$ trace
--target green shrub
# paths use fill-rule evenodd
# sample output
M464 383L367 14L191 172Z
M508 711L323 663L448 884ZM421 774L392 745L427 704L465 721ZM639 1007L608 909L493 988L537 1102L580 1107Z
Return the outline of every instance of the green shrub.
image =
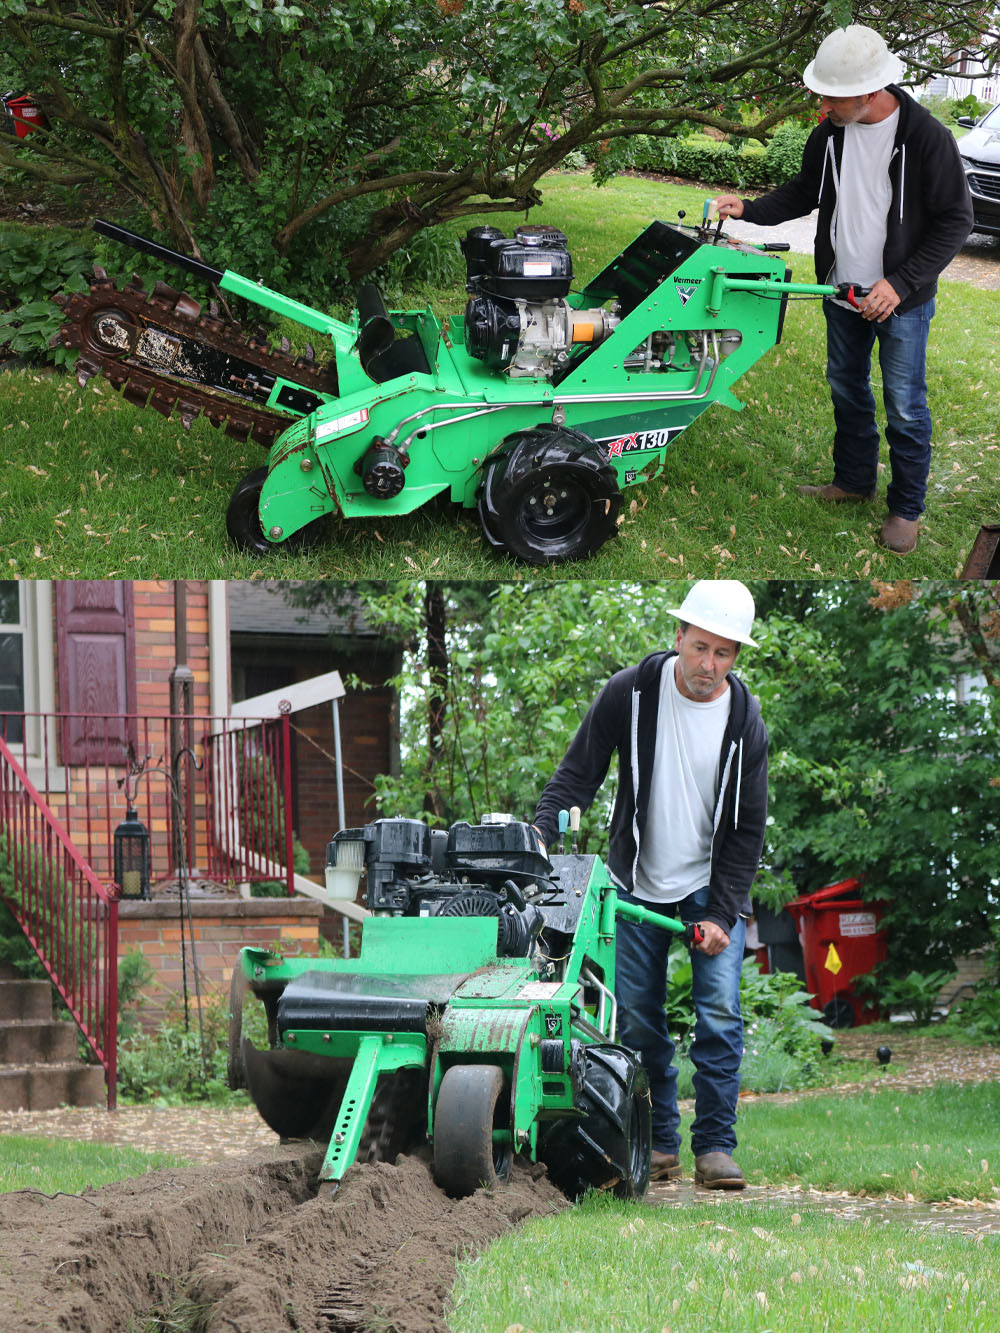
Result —
M974 1041L991 1042L1000 1042L1000 986L994 982L984 981L979 984L971 997L963 1001L958 1008L949 1013L947 1023L961 1035Z
M631 165L636 170L679 176L719 187L746 188L762 188L767 184L765 151L757 146L738 150L727 144L642 136L636 136L631 143Z
M921 98L921 105L937 119L949 127L954 127L959 117L966 116L978 119L990 109L990 103L981 101L971 93L962 98L951 98L941 95L928 96Z
M987 954L985 975L976 986L973 995L963 1001L949 1012L947 1024L956 1034L977 1042L991 1042L1000 1041L1000 941ZM994 928L994 939L1000 937L1000 922Z
M50 350L49 343L62 324L63 314L50 298L57 293L83 292L89 288L86 276L93 267L93 247L75 234L46 227L6 229L0 237L0 344L8 343L14 355L38 363L48 361L61 366L73 360L76 354L61 346Z
M890 976L882 964L870 973L856 980L854 986L859 994L872 996L871 1007L877 1005L896 1014L912 1014L915 1024L927 1026L932 1020L940 992L954 972L954 967L924 973L914 970L903 976Z
M180 1008L181 1000L175 997L165 1021L152 1033L138 1031L120 1042L118 1054L118 1084L121 1101L133 1104L157 1103L162 1105L204 1102L215 1104L232 1103L234 1096L226 1082L229 1008L228 999L218 995L202 996L201 1025L195 1013L187 1023Z
M660 174L675 175L721 188L741 189L765 189L784 183L800 170L803 148L812 128L789 122L778 129L765 148L752 141L736 145L714 141L705 136L689 137L682 140L638 135L629 142L627 156L619 149L616 170L632 169Z
M809 994L803 990L797 977L789 973L762 974L752 956L743 961L740 980L740 1000L744 1026L744 1056L741 1071L741 1087L746 1090L768 1092L808 1086L819 1081L820 1041L830 1038L830 1031L811 1007ZM695 1017L690 997L691 969L690 957L675 949L669 958L666 1007L668 1026L682 1054L679 1063L678 1095L693 1096L692 1067L686 1053Z
M0 908L0 961L9 964L23 979L45 979L47 974L39 958L28 942L12 911L4 902ZM5 857L0 856L0 893L11 897L13 876Z
M765 159L769 184L776 185L784 183L797 174L801 167L803 151L807 140L812 131L812 127L789 122L780 126L768 142L765 152Z
M139 1013L146 1001L141 991L153 980L154 970L140 950L130 950L118 958L118 1035L120 1041L139 1032Z
M396 302L409 290L422 285L445 287L463 284L465 277L465 265L457 239L446 229L435 227L422 230L402 249L396 251L389 263L374 275L390 302Z

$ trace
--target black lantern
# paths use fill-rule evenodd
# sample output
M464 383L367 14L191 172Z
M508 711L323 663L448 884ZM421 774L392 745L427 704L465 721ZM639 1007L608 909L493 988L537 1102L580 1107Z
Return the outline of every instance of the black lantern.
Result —
M150 896L150 833L140 821L135 810L129 804L124 822L119 824L114 833L114 878L120 890L122 898L147 900Z

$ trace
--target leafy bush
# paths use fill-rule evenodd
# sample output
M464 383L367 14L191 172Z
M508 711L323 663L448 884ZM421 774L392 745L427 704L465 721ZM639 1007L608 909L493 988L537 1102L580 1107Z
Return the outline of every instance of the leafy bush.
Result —
M789 122L778 129L765 148L755 143L736 145L714 141L702 135L681 140L638 135L630 141L627 158L620 155L614 166L619 170L631 169L679 176L737 190L752 188L765 189L785 182L797 173L801 165L802 150L812 128Z
M858 993L871 996L871 1008L875 1004L896 1014L912 1014L915 1024L927 1026L932 1020L940 992L955 969L947 968L924 973L913 970L903 976L891 976L881 964L869 974L856 980L854 986Z
M421 285L444 287L464 284L465 265L457 239L446 230L439 228L431 228L420 232L403 248L396 251L389 263L374 275L391 302L398 301L405 291Z
M14 355L38 362L49 361L60 366L72 360L76 354L61 346L51 350L48 345L62 323L63 314L50 298L58 292L83 292L89 287L85 276L93 266L93 249L76 235L45 227L11 229L0 236L0 344L8 343Z
M930 96L921 98L921 105L936 118L950 127L954 127L959 117L966 116L978 119L990 109L990 103L981 101L971 93L962 98L951 98L939 95Z
M12 911L5 902L0 907L0 961L14 968L19 976L28 979L45 979L47 974L39 958L28 942ZM0 893L6 896L12 896L13 876L5 857L0 857Z
M743 961L740 980L740 1000L744 1026L744 1057L741 1069L741 1086L748 1091L769 1092L808 1086L819 1081L820 1042L830 1038L830 1031L809 1004L810 997L793 973L762 974L752 956ZM680 1050L678 1095L693 1096L692 1066L686 1052L695 1019L690 997L691 962L677 949L670 956L666 1005L668 1026Z
M755 147L738 150L727 144L672 139L637 135L631 142L631 165L635 170L674 175L720 187L745 188L761 188L767 185L766 156L763 149Z
M976 986L974 994L949 1013L947 1023L958 1035L976 1041L1000 1041L1000 922L994 926L995 945L987 954L987 967L985 975Z
M1000 986L996 982L984 981L977 986L973 996L966 1000L948 1016L947 1024L958 1030L961 1035L976 1041L1000 1042Z
M139 1032L139 1013L146 1001L142 991L154 978L154 970L141 951L133 949L118 958L118 1036L120 1041Z
M230 1103L234 1097L226 1082L229 1007L227 998L203 994L201 1028L195 1015L187 1026L176 998L167 1019L152 1033L138 1032L120 1042L118 1056L118 1083L121 1100L133 1104L157 1103L166 1105L191 1102Z
M813 127L790 122L780 126L768 142L765 152L765 160L769 182L774 185L783 183L795 176L801 168L803 150Z

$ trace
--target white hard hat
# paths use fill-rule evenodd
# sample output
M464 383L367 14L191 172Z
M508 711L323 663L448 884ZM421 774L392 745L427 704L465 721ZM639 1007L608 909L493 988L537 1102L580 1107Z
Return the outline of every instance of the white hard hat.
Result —
M755 614L755 606L752 594L744 584L736 580L702 580L693 585L679 609L668 609L668 613L683 621L728 639L751 646L758 646L750 636Z
M861 25L853 24L830 33L823 41L814 59L804 71L803 81L811 91L822 96L848 97L877 92L889 84L899 80L905 69L902 61L889 51L883 38L872 29Z

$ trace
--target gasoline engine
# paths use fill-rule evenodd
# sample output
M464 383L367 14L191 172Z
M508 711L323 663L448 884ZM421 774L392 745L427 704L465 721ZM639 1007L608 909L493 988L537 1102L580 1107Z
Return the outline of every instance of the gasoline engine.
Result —
M469 353L491 368L512 376L552 377L556 370L567 363L573 344L598 344L621 322L618 315L601 307L578 311L566 300L574 276L566 235L554 227L524 225L515 229L512 239L492 225L472 228L460 244L467 264L467 289L471 295L465 311L466 345Z
M484 815L482 824L454 823L447 831L430 828L419 820L391 817L338 832L328 845L326 879L330 895L342 896L344 887L356 889L363 865L366 875L368 908L373 912L395 916L498 917L497 954L502 957L526 957L544 925L543 913L529 899L551 889L551 867L538 835L531 826L500 815Z

